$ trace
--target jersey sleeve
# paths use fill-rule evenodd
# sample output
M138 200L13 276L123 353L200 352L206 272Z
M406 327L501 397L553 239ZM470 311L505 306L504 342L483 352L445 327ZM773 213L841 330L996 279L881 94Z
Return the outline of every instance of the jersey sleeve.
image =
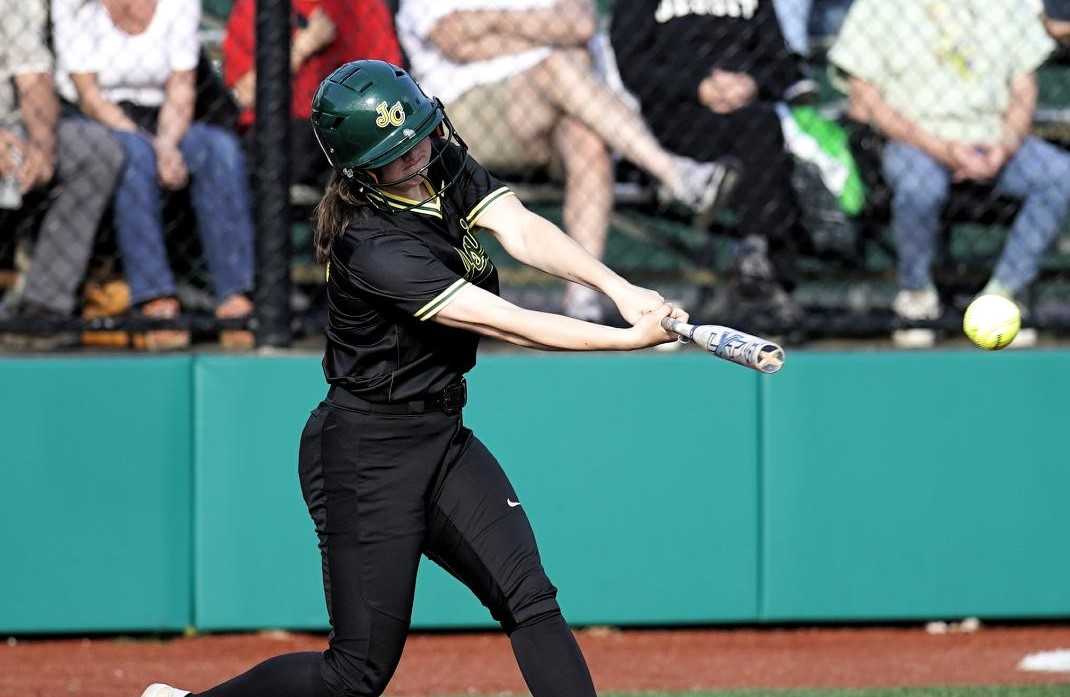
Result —
M421 321L429 320L450 303L459 291L468 285L468 281L450 269L421 241L401 233L377 235L366 239L356 239L354 235L348 234L336 244L329 274L337 273L335 265L344 265L346 283L379 303L384 304Z
M465 165L464 179L467 185L463 187L462 202L465 219L469 229L478 227L480 216L496 202L506 196L515 195L508 186L494 176L473 158L469 156Z

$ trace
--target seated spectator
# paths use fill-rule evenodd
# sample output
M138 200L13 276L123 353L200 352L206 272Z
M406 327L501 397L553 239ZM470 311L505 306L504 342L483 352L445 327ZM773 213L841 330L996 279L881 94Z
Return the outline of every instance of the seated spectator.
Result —
M115 196L115 220L119 247L133 302L145 317L173 319L181 314L175 284L165 250L160 189L177 190L189 186L199 233L218 302L215 315L223 320L248 316L253 309L248 294L253 286L253 231L244 158L236 137L224 129L192 120L195 97L195 72L199 51L199 3L186 0L53 0L54 43L58 57L60 93L69 101L76 102L85 116L110 128L127 156ZM172 330L148 332L136 342L153 351L188 346L189 332ZM249 345L252 336L244 332L223 332L224 344Z
M1018 297L1036 276L1041 259L1061 228L1070 207L1070 153L1029 135L1037 97L1036 70L1053 48L1034 10L1018 0L934 4L921 0L890 3L880 0L856 0L830 53L830 61L850 75L851 116L873 127L889 139L883 151L882 173L893 191L892 226L898 253L898 290L893 309L904 321L934 319L942 313L931 272L939 221L952 182L968 180L993 183L997 191L1023 200L1023 206L1012 226L994 273L983 292ZM934 342L934 333L927 329L898 330L893 337L900 346L928 346Z
M1044 0L1044 25L1050 36L1063 43L1070 43L1070 0Z
M672 196L703 212L713 207L725 169L716 163L702 163L668 152L657 142L639 116L594 75L586 45L595 32L596 18L590 0L402 0L397 22L400 39L412 63L412 73L430 94L442 100L462 137L469 134L473 156L488 168L506 171L552 163L561 167L565 183L564 228L595 258L603 253L613 199L614 175L607 145L655 176ZM573 284L566 291L565 313L596 322L602 315L595 291Z
M292 7L291 69L292 74L291 182L315 185L325 184L330 171L321 155L309 122L312 99L319 84L333 69L350 60L369 57L401 65L402 60L389 9L379 0L293 0ZM239 128L247 131L250 142L255 118L255 0L237 0L231 9L223 42L224 82L232 91L242 111L239 117Z
M788 52L771 2L725 2L708 5L640 0L618 4L613 17L611 36L621 75L627 88L639 98L643 115L662 144L671 151L708 161L727 156L739 161L739 179L733 188L731 208L739 215L737 228L743 240L736 258L735 301L751 301L787 324L798 318L799 310L779 282L785 271L776 271L766 252L783 268L788 268L799 214L791 182L793 161L786 149L776 104L813 88L803 77L796 57Z
M104 127L78 118L59 118L59 103L53 90L52 57L47 47L47 0L0 0L0 176L5 182L5 198L0 207L19 209L27 195L55 194L42 221L32 258L20 293L12 293L0 310L0 319L60 320L69 318L75 309L75 294L87 266L99 221L112 195L123 160L121 148ZM70 344L76 335L62 334L33 337L8 334L3 337L5 347L50 350Z

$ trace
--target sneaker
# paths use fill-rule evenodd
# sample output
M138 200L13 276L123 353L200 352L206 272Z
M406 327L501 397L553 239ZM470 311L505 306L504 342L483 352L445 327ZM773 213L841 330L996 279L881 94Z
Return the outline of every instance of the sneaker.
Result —
M33 334L14 331L0 333L0 349L12 351L25 351L44 352L72 348L80 344L78 333L59 331L46 334ZM0 321L16 321L35 322L43 324L63 322L72 319L67 315L47 307L27 301L23 301L13 305L5 306L0 313Z
M190 694L190 691L181 690L165 684L157 683L148 686L143 693L141 697L184 697Z
M893 302L893 309L897 317L906 322L938 319L942 313L936 288L928 287L919 290L903 289L898 292ZM893 344L899 348L928 348L935 345L936 334L934 329L919 328L895 329L892 334Z
M725 200L733 187L736 179L735 169L721 162L701 162L685 157L678 157L677 165L680 176L677 188L662 192L664 196L678 200L693 210L697 219L708 221L719 204Z

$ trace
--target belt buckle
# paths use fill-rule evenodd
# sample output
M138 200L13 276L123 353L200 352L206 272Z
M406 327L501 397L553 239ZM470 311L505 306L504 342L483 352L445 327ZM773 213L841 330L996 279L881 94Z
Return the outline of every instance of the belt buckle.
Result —
M462 379L457 385L446 388L443 392L442 397L442 411L448 415L453 415L458 414L465 405L467 396L466 381Z

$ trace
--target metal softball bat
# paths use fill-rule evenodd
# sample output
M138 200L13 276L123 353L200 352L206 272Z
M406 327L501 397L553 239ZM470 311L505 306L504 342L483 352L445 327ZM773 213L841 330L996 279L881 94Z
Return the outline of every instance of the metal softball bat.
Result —
M782 367L785 359L784 349L773 342L726 327L715 325L693 325L667 317L661 323L664 329L677 335L685 340L694 342L718 357L767 374L777 373Z

